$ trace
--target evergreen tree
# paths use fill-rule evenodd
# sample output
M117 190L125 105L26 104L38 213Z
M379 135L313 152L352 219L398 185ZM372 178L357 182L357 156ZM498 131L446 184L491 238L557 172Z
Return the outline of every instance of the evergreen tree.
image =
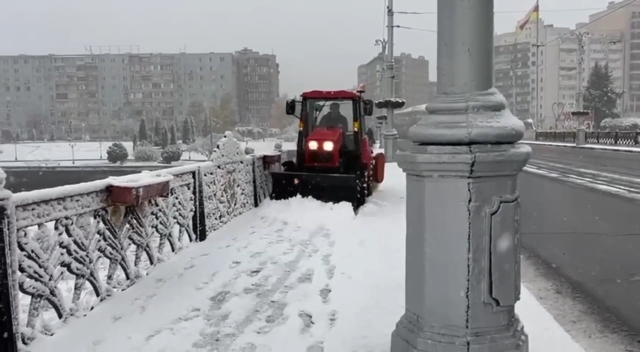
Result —
M169 144L172 145L176 145L177 143L177 131L176 126L173 122L170 127L170 137Z
M198 135L199 135L198 130L197 124L195 118L192 116L189 117L190 122L191 132L192 139L195 140Z
M202 131L204 136L208 136L212 133L211 126L211 121L209 117L206 117L204 121L204 125Z
M166 126L164 126L162 127L161 138L161 146L164 150L169 144L169 134L168 130Z
M190 121L188 117L184 117L186 118L183 120L182 129L182 140L183 144L190 144L191 142L191 130Z
M616 112L618 99L621 97L621 93L614 90L612 86L613 84L612 73L607 63L601 66L598 62L592 67L589 77L587 85L583 94L583 101L584 109L594 112L594 122L595 126L600 127L601 122L607 118L617 118L621 116Z
M145 141L149 142L149 135L146 122L146 119L143 117L140 122L138 133L138 136L139 142Z
M155 146L161 146L162 138L162 126L159 118L157 116L155 119L154 126L153 135L155 138L154 140Z

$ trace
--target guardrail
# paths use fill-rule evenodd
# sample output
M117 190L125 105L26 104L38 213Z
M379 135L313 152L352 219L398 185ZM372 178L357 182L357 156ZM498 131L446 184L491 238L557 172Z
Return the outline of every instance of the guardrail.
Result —
M621 132L599 131L535 131L535 141L548 141L557 142L576 143L578 140L578 133L585 133L585 142L588 144L611 145L632 146L640 145L640 131L625 131Z
M269 195L270 182L263 156L246 156L240 144L228 133L218 144L218 149L211 161L80 184L14 194L4 190L4 173L0 172L0 247L3 251L0 260L0 351L16 352L42 334L50 336L52 325L70 318L83 316L101 302L135 284L149 269L166 261L191 243L204 241L207 236L235 217L257 206Z

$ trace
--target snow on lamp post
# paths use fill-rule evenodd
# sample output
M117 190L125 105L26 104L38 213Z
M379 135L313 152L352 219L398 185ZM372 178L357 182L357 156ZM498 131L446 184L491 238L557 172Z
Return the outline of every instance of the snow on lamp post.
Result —
M383 115L386 127L383 133L385 155L389 163L395 161L395 155L397 151L397 143L398 134L394 127L394 110L403 108L406 104L405 100L393 98L388 98L390 99L379 100L374 103L376 108L381 109L387 109L387 114Z
M493 86L493 50L494 0L438 0L437 11L438 40L437 53L438 72L437 97L427 108L428 114L409 130L408 137L412 144L407 150L398 152L397 161L406 174L406 231L405 312L396 325L391 341L391 352L462 352L528 352L528 338L515 311L515 305L520 297L520 269L519 198L517 191L517 176L530 158L531 147L517 142L524 137L524 124L508 110L506 99Z
M70 148L71 146L72 156L72 164L75 165L75 148L76 144L74 143L69 143Z

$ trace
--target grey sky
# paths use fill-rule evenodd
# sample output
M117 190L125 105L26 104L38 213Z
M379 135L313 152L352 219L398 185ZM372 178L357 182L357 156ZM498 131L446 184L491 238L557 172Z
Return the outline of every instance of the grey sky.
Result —
M327 89L349 88L355 84L357 65L370 60L380 49L372 43L383 34L384 0L138 0L89 1L85 0L26 0L12 2L5 0L0 13L0 54L60 54L83 53L85 45L139 45L142 52L175 52L185 45L188 52L230 52L246 47L263 52L275 52L281 67L281 91L294 95L306 89L316 88ZM567 0L561 1L541 0L542 16L546 23L571 27L577 22L585 21L592 11L544 12L553 9L605 8L609 0ZM435 80L436 35L432 33L397 29L395 53L405 52L426 56L431 62L431 76ZM516 23L536 0L495 0L496 11L522 11L518 13L496 13L496 32L512 31ZM436 15L397 15L397 25L436 30ZM396 11L435 11L437 0L395 0Z

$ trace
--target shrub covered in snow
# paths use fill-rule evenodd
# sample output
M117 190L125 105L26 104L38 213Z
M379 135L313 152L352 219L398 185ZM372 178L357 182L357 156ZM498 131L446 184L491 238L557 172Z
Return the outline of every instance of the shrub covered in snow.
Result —
M217 144L223 137L223 135L215 133L206 137L197 138L190 146L189 144L188 150L204 156L209 159L214 152L216 148Z
M139 143L134 153L134 159L137 161L146 162L157 161L159 158L159 152L149 142L144 141Z
M609 131L636 131L640 130L640 117L623 117L614 119L610 118L605 119L602 121L600 126L602 130Z
M113 142L108 148L106 152L107 156L107 160L111 163L123 163L129 156L128 152L125 146L120 142Z
M160 154L161 158L165 163L170 164L173 162L176 162L180 160L182 156L183 152L180 146L176 145L170 145L165 148Z
M246 155L250 155L255 153L255 149L250 147L246 146L244 150L244 151Z
M297 134L285 134L287 135L283 135L282 138L285 142L296 142L298 137Z
M283 146L282 142L278 141L279 142L276 142L274 146L274 150L278 151L282 151Z

